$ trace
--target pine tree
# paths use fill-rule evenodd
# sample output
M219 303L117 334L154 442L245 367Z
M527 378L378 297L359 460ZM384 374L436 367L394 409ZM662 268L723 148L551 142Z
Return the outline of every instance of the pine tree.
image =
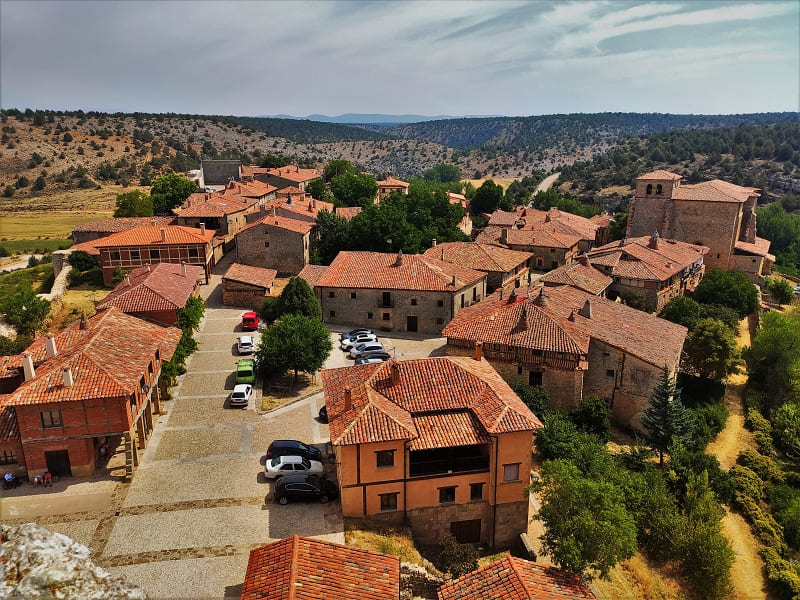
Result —
M676 387L676 380L671 375L669 369L665 364L661 377L651 392L648 406L645 410L642 417L642 424L646 432L646 439L653 449L659 452L660 463L663 467L663 455L672 442L673 438L684 442L689 438L692 428L691 414L682 404L680 398L680 389Z
M306 280L298 276L292 276L289 281L281 293L278 299L278 315L282 316L287 314L300 315L321 320L322 316L320 304Z

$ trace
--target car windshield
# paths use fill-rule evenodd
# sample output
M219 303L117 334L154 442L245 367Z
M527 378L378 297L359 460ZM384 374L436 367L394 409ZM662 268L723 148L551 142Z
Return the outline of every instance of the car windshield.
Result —
M278 458L273 458L270 462L271 466L276 467L280 465L281 464L281 460L279 456Z
M233 398L243 398L245 397L245 393L243 392L234 392L232 395Z

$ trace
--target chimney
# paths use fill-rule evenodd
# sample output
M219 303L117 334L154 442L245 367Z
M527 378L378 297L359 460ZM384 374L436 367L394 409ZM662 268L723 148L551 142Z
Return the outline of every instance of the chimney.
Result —
M166 242L167 238L166 233L166 228L162 227L163 228L160 228L161 237L161 241L164 242Z
M199 223L199 224L201 234L205 234L206 232L206 228L204 222ZM164 241L166 241L165 239Z
M454 274L453 274L451 279L451 283L454 288L457 284L457 276Z
M350 388L346 388L344 391L344 410L349 411L352 407L352 392Z
M591 303L589 299L587 299L582 307L579 312L580 315L588 319L592 319L592 312Z
M185 277L187 274L186 263L184 262L181 263L181 267L182 275Z
M482 360L483 352L483 342L479 341L475 341L475 350L474 359L479 362Z
M431 243L431 247L436 247L437 243L437 240L434 238L433 238Z
M276 208L273 204L272 209L272 217L276 217Z
M292 198L291 193L288 193L287 198L287 204L292 204Z
M504 289L505 288L501 287L499 296L500 300L502 300L504 295Z
M124 282L125 280L125 284L129 287L132 285L131 282L130 277L128 276L126 276Z
M401 380L399 365L397 362L393 361L390 365L391 381L392 386L399 385Z
M74 383L73 373L72 375L71 369L67 368L63 368L63 383L64 387L72 387Z
M509 243L508 242L508 229L504 227L501 231L501 242L505 244Z
M659 236L658 231L654 231L650 238L648 245L649 248L654 249L658 249L659 245Z
M54 337L50 334L47 334L46 339L46 357L51 358L57 354L57 349Z
M308 204L308 211L311 212L313 211L313 204L314 203L310 202Z
M581 265L586 266L590 266L588 255L585 253L580 255L578 260Z
M398 252L397 257L395 262L395 266L402 266L403 264L403 255L402 250L401 248Z
M317 199L312 197L312 204L314 209L318 208L317 207Z
M24 351L23 356L23 363L24 381L27 382L35 377L35 370L33 362L30 353Z
M79 329L82 330L88 330L89 328L88 319L87 321L86 316L83 312L80 320Z

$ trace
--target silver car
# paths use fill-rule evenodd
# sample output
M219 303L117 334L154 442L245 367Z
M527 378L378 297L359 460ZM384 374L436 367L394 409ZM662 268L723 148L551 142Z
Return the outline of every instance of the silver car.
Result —
M353 347L350 351L349 357L354 359L364 354L367 354L375 352L384 352L385 350L384 346L380 343L376 342L366 342Z
M265 476L270 479L276 479L282 476L298 472L306 472L314 474L322 474L324 470L321 461L311 460L300 456L286 455L266 460L265 467Z
M362 343L369 342L377 342L377 337L372 333L361 333L353 337L342 340L340 347L342 350L346 351L353 347Z

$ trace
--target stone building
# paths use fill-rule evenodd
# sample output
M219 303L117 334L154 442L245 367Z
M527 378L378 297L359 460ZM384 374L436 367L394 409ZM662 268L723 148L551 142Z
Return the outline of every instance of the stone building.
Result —
M158 383L163 363L171 359L181 335L180 329L160 326L123 313L114 306L55 334L38 338L24 353L3 363L0 375L12 389L0 402L0 456L4 456L10 438L16 440L16 471L31 477L46 471L63 476L89 476L94 471L97 449L109 436L122 435L126 450L126 475L131 476L153 428L153 415L160 413L161 392Z
M220 189L227 185L230 181L239 181L241 177L241 170L242 168L240 160L209 159L201 160L201 166L199 176L197 182L200 189L207 191Z
M448 242L437 244L435 240L432 247L425 251L424 255L463 267L487 273L487 294L500 287L511 284L529 283L527 280L532 254L494 245L471 242Z
M770 241L756 237L756 207L759 194L757 188L743 187L716 179L695 184L681 185L681 175L658 169L637 178L635 194L629 210L627 232L628 237L647 236L657 231L662 238L669 238L708 247L705 263L708 268L737 269L746 273L756 283L762 284L764 277L770 273L774 258L769 252Z
M377 181L378 191L375 199L375 203L378 204L386 197L395 191L407 196L410 185L409 183L389 176L384 180Z
M164 226L174 224L175 217L171 216L156 216L154 217L124 217L100 220L82 223L74 226L72 230L72 238L75 245L80 244L106 237L110 235L138 227L147 225Z
M454 355L473 355L477 347L507 382L523 381L531 385L544 385L556 407L573 409L583 397L594 396L608 400L615 421L639 429L641 412L646 407L651 390L666 364L672 374L677 371L687 329L644 312L569 286L556 286L513 290L510 294L500 290L485 301L461 312L441 333L448 338L448 353Z
M530 264L532 269L540 271L548 271L573 262L580 252L581 238L575 235L556 231L554 226L547 224L540 224L534 229L525 229L509 228L493 225L485 227L475 240L476 243L502 246L518 251L528 252L532 254Z
M314 290L322 308L323 320L330 324L351 324L389 331L437 333L462 309L478 302L486 296L486 274L422 255L410 255L369 252L340 252L331 264L317 280Z
M261 308L266 297L271 296L277 271L273 269L249 266L233 262L222 278L222 290L223 304L227 305L251 308L257 310Z
M541 423L486 361L465 358L441 357L362 365L321 371L341 494L342 514L347 517L368 517L395 524L405 522L410 526L417 542L434 545L451 532L461 542L486 544L492 547L512 545L527 528L528 502L524 494L531 468L531 442Z
M268 184L272 185L279 189L291 186L304 190L307 184L311 181L322 177L322 173L316 169L310 169L300 168L296 166L285 166L277 168L269 168L264 171L260 170L254 173L254 178Z
M568 285L572 286L596 296L605 296L607 288L614 282L613 278L592 267L587 257L584 253L576 261L558 268L543 275L537 282L549 287L563 285Z
M644 301L651 312L658 312L672 299L694 289L705 273L704 257L710 250L706 247L668 239L662 239L655 233L650 236L620 240L592 250L587 255L588 262L596 269L612 277L613 281L606 295L612 299L637 297Z
M540 230L579 238L578 246L579 252L586 252L591 248L606 242L608 238L608 221L603 219L597 220L589 219L554 208L544 211L529 207L520 206L514 211L506 211L498 210L491 214L488 225L508 229L531 230Z
M311 233L315 226L313 222L280 216L274 210L244 227L236 236L236 263L276 270L279 275L293 275L299 273L309 262Z

